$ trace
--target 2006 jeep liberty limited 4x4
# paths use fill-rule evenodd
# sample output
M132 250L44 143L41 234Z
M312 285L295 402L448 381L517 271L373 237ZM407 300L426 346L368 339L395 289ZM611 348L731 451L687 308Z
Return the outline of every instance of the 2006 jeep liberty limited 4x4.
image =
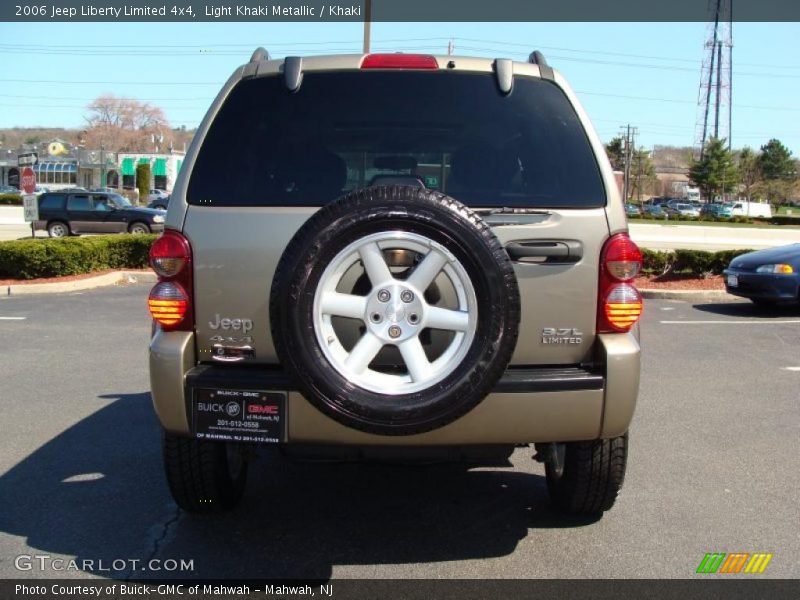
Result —
M302 457L381 458L434 457L473 460L509 455L515 446L535 443L554 505L570 513L599 513L611 508L623 483L630 425L638 391L640 353L636 327L643 301L632 283L641 266L641 253L628 237L626 214L602 145L566 81L535 51L528 63L447 56L389 54L273 59L259 48L249 63L237 69L219 93L196 134L169 204L165 233L153 245L150 261L159 278L148 299L155 326L150 348L151 395L164 432L164 460L170 491L180 507L193 512L230 509L242 497L251 445L271 443Z

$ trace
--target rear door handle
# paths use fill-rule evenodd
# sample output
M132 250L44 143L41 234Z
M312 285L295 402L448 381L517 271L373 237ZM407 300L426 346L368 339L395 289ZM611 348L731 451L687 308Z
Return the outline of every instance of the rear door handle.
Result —
M517 261L525 259L542 259L535 262L552 264L559 263L577 263L582 259L583 253L582 242L575 240L518 240L507 244L505 248L511 259Z

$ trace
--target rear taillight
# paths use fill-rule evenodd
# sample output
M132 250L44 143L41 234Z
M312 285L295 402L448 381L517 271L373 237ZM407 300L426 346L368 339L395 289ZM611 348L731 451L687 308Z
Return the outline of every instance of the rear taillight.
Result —
M361 69L438 69L438 63L434 56L429 55L411 54L394 53L390 54L370 54L365 56L361 64Z
M163 235L156 240L150 250L150 264L160 279L151 291L148 300L148 307L153 318L165 331L176 330L191 331L193 326L192 309L192 260L190 242L181 234L172 230L166 230Z
M638 247L629 237L627 233L620 233L609 238L602 251L600 268L597 329L598 333L612 333L629 331L640 318L643 308L642 296L632 283L641 270L642 264L642 254Z

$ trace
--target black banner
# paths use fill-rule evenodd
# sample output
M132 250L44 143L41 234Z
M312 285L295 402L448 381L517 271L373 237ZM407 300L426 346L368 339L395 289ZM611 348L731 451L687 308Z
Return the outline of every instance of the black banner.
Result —
M629 598L654 598L742 600L756 598L779 600L796 597L797 582L788 580L756 580L737 577L721 577L711 575L688 580L397 580L261 581L238 582L232 581L205 582L175 581L150 582L66 579L62 580L0 580L0 598L7 600L80 600L94 598L106 600L132 599L191 600L246 600L314 598L318 600L379 600L401 598L405 600L465 600L493 598L508 600L519 598L621 600Z
M708 0L545 0L368 0L181 0L52 0L48 2L17 2L3 2L0 8L0 21L35 22L211 22L215 21L234 22L360 22L367 19L377 22L655 22L708 21L711 16ZM721 18L745 22L773 22L800 21L800 3L796 0L734 0L721 0Z

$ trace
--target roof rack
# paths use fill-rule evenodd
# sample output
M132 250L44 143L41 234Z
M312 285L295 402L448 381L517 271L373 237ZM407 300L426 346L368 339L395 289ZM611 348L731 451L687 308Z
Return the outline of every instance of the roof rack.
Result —
M264 60L270 60L270 56L268 51L262 47L258 47L252 54L249 62L251 63L258 62Z
M539 66L541 77L548 80L553 81L554 79L554 73L552 68L548 64L542 52L536 50L530 54L528 62Z

